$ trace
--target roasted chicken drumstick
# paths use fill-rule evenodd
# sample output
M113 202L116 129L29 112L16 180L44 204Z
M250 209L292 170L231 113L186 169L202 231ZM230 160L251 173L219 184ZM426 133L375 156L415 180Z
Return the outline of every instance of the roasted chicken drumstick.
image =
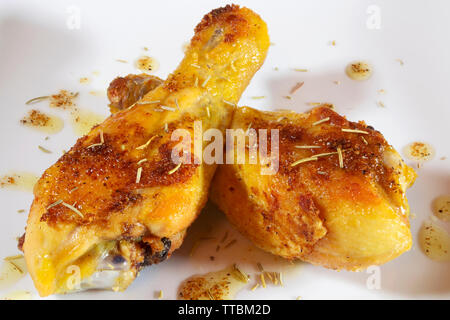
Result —
M279 129L279 169L272 175L261 175L262 164L226 164L219 167L212 184L211 198L239 230L262 249L288 259L299 259L333 269L361 270L369 266L382 264L400 255L411 247L412 241L409 225L409 208L405 194L406 189L415 181L415 171L405 164L398 153L386 141L381 133L362 123L350 122L326 106L322 106L304 114L289 112L264 112L249 108L239 108L234 114L231 129L246 129L250 127L256 131L260 129Z
M171 132L180 127L192 133L194 121L201 120L203 129L216 128L223 130L229 126L234 107L252 77L264 61L269 45L266 24L251 10L233 5L214 10L205 16L198 26L181 63L168 79L129 108L118 111L77 141L74 147L43 173L34 190L35 197L30 210L23 247L29 272L41 296L90 288L110 288L121 291L130 284L143 266L163 260L181 245L186 230L197 216L207 200L209 185L217 166L201 164L175 164L171 158L171 150L179 141L171 141ZM81 280L74 284L73 278L77 273Z

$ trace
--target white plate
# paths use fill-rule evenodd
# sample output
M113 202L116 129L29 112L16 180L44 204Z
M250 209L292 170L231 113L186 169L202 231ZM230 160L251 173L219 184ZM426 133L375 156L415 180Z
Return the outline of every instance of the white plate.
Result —
M450 156L449 133L450 108L448 104L450 65L450 45L448 41L450 3L444 0L426 4L422 1L255 1L240 1L259 13L267 23L273 45L264 66L256 75L239 103L263 109L288 108L301 112L309 109L306 102L325 101L334 103L338 111L352 120L364 120L382 132L390 143L400 150L408 143L416 140L430 142L436 148L436 157L417 170L419 176L415 184L408 192L412 212L416 217L411 221L414 240L421 223L431 215L430 202L438 195L450 193L450 163L440 157ZM88 91L104 90L115 76L138 72L131 63L142 54L144 45L149 48L148 54L158 59L161 66L156 74L164 79L182 58L182 47L192 36L194 27L205 13L226 3L222 1L76 1L3 1L0 5L0 167L1 175L13 171L28 171L39 175L77 140L68 121L62 132L44 142L45 135L19 125L19 120L31 108L23 103L30 98L56 92L63 88L80 92L79 105L104 115L108 114L106 97L91 96ZM431 261L422 254L416 240L412 250L381 267L381 289L370 289L367 284L370 273L337 272L301 263L293 266L257 249L237 234L219 212L204 212L192 228L186 241L169 261L145 269L124 294L100 291L50 297L58 299L131 299L153 299L162 288L165 298L175 298L178 284L190 275L222 268L232 262L238 262L242 268L252 274L256 272L255 262L260 261L268 269L285 271L285 285L252 291L244 289L236 298L260 299L329 298L450 298L450 264ZM0 258L17 253L15 238L23 233L27 215L17 213L17 209L28 209L32 199L31 193L1 188ZM210 232L220 238L227 229L239 243L217 255L214 241L203 243L191 258L189 252L196 239ZM353 82L344 75L345 65L355 59L369 60L376 71L368 82ZM38 296L28 275L13 287L0 292L0 296L18 289L32 291L34 298ZM283 99L293 85L304 80L304 86L294 94L292 100ZM38 150L37 145L43 145L54 152L49 155ZM93 80L88 84L79 84L79 78L86 76ZM43 103L36 106L42 110L55 113ZM306 68L310 71L305 73L294 72L291 68ZM251 96L267 96L261 100L253 100ZM118 63L116 59L129 60L128 64ZM377 101L383 101L385 108L377 107ZM383 95L376 93L380 88L387 92ZM209 260L210 254L216 256L214 263ZM76 23L79 10L80 25ZM335 39L336 46L329 45Z

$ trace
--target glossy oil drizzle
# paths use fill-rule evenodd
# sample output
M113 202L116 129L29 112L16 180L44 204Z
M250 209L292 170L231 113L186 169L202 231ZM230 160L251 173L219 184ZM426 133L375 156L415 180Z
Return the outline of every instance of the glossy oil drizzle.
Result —
M4 258L4 260L0 270L0 290L11 286L15 284L27 274L26 264L23 255L13 256Z
M23 290L19 290L10 293L3 297L2 296L2 300L31 300L32 298L32 296L30 292Z
M64 123L62 119L54 115L49 115L37 110L30 110L27 115L22 118L20 122L23 125L45 133L50 134L54 134L59 132L63 129Z
M185 300L232 300L235 296L246 284L248 280L247 276L233 266L231 266L222 270L192 277L184 281L179 289L178 298Z
M447 231L435 223L436 222L428 221L423 224L421 229L419 233L419 239L421 248L426 256L433 260L437 261L446 262L450 261L450 236Z
M427 161L431 160L434 156L435 152L433 147L429 144L424 142L413 142L409 144L403 150L406 157L411 160L421 162Z
M105 116L84 109L77 108L71 112L71 121L75 134L79 136L82 136L88 133L92 128L94 126L103 122L105 118Z
M0 177L0 188L8 188L19 189L19 190L32 192L34 187L39 178L37 175L27 172L18 172L12 173Z
M450 196L446 195L444 195L437 197L433 202L433 212L435 216L441 220L446 222L450 221Z

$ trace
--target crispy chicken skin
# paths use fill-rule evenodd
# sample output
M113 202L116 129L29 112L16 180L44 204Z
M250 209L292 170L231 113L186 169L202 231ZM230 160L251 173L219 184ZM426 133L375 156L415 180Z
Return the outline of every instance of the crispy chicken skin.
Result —
M94 283L111 268L114 272L112 289L123 290L134 280L141 266L163 260L175 249L181 245L185 231L197 216L207 200L209 185L217 166L193 163L178 166L171 160L171 150L180 141L171 141L171 133L178 128L187 129L192 135L195 120L201 120L203 129L216 128L223 130L230 125L234 107L252 77L264 61L269 45L267 27L258 15L248 9L230 5L208 13L196 28L195 33L180 65L164 82L148 93L132 107L118 111L77 141L74 147L45 172L36 185L34 191L35 197L30 210L23 248L29 271L40 296L73 291L69 285L78 267L83 288L103 287Z
M253 129L279 129L279 171L273 175L261 175L261 164L232 164L219 166L213 181L210 197L240 231L262 249L288 259L298 258L311 263L334 269L360 270L369 266L382 264L400 255L411 247L411 236L408 217L409 211L405 191L415 180L415 172L405 164L398 153L387 143L382 134L361 122L350 122L326 106L322 106L304 114L289 112L264 112L248 108L239 108L234 115L231 128L247 129L250 124ZM332 152L317 159L292 166L295 161L318 154ZM342 132L346 128L361 130L368 133ZM337 148L342 149L342 169L340 163ZM320 148L299 148L295 146L320 146ZM318 124L313 123L329 117L329 121Z

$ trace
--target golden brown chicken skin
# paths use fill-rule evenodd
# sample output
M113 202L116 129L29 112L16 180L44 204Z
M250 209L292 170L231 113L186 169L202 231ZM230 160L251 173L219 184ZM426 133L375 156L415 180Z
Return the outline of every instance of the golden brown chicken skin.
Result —
M265 112L247 108L240 108L234 113L231 129L279 129L279 168L275 175L261 175L262 164L226 164L219 167L214 178L210 197L226 215L239 231L253 241L260 248L288 259L299 259L333 269L359 270L368 266L382 264L400 255L411 247L411 236L408 217L409 210L405 192L415 179L415 172L404 163L398 153L386 141L381 133L363 123L350 122L326 106L322 106L304 114L289 112ZM268 152L272 141L268 134L269 141Z
M29 272L41 296L91 288L111 288L122 291L131 283L143 265L163 260L175 249L181 245L186 229L197 216L207 200L208 189L216 167L202 163L176 164L171 160L171 151L178 142L171 139L172 132L178 128L186 129L193 135L194 120L202 120L203 131L213 127L222 130L229 126L234 107L252 77L264 61L269 45L266 24L251 10L233 5L214 10L205 16L198 26L182 61L175 72L165 81L129 108L118 111L77 141L74 147L43 173L34 190L35 198L30 210L23 247ZM73 277L78 274L80 284L73 289Z

